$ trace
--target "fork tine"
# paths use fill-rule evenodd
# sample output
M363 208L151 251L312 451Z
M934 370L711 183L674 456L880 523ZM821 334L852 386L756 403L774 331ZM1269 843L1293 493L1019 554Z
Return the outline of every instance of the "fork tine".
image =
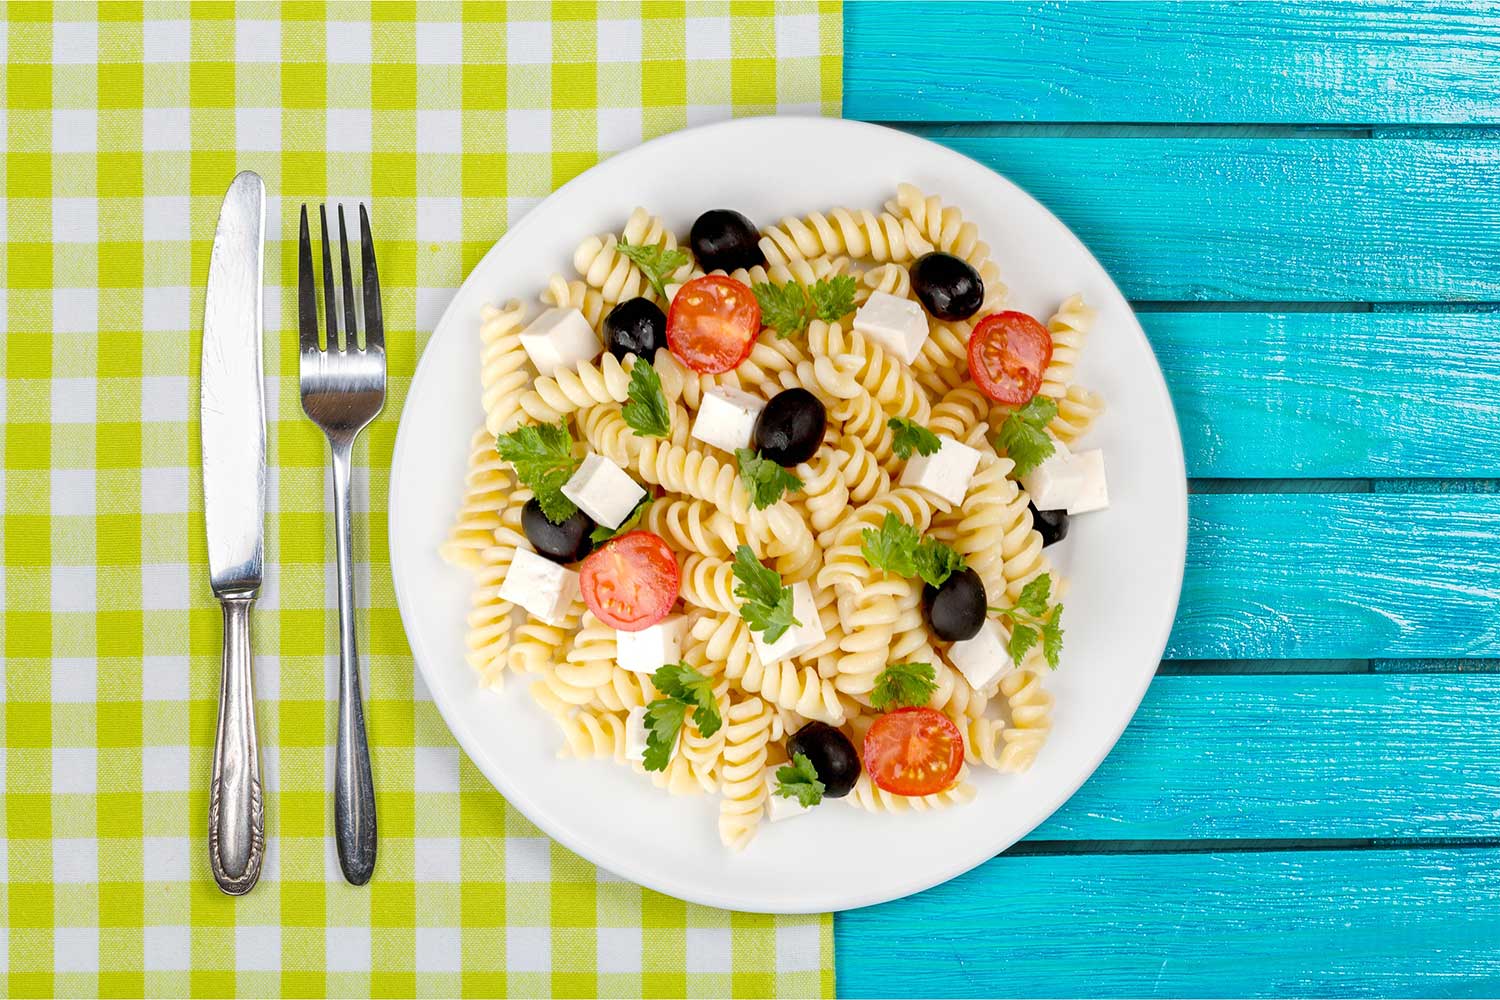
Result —
M364 313L365 339L367 348L383 351L383 317L379 283L372 235L365 206L361 202L360 210L362 274L362 286Z
M347 349L352 350L356 349L357 324L356 319L351 266L343 207L341 203L338 207L339 235L341 247L344 312Z
M329 230L325 206L319 205L322 236L322 262L324 303L327 326L327 350L340 350L340 331L339 314L334 288L334 274L330 255Z
M304 203L301 210L298 260L298 278L299 347L301 352L318 351L318 329L316 295L313 273L307 208Z

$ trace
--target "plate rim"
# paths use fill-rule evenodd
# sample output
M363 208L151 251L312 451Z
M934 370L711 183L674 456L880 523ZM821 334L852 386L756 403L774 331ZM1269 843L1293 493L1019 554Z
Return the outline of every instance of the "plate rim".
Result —
M886 885L879 891L852 890L836 899L793 897L789 905L765 905L683 879L649 871L621 856L599 860L602 852L596 842L586 843L564 824L554 823L523 786L508 780L503 769L487 766L492 755L470 734L439 684L427 682L435 656L412 625L403 577L398 528L402 522L394 483L408 445L408 406L432 372L432 345L451 322L467 287L492 257L513 243L524 241L542 214L536 209L567 198L583 179L604 166L630 162L652 155L662 147L727 132L762 129L779 122L878 134L924 144L938 155L969 162L1032 202L1104 275L1126 306L1136 336L1152 361L1152 373L1170 421L1169 457L1177 473L1173 478L1172 571L1170 607L1150 644L1159 662L1170 638L1185 578L1188 531L1187 482L1180 424L1160 363L1135 313L1114 278L1078 236L1047 207L1005 175L974 158L925 137L875 123L810 115L768 115L743 117L679 129L610 156L557 188L516 221L475 263L452 294L427 339L407 387L393 447L387 494L387 541L392 584L403 629L412 658L446 727L466 754L499 795L548 836L593 865L636 884L691 903L744 912L804 914L840 911L896 900L942 884L975 869L1030 834L1066 803L1099 768L1135 717L1156 671L1143 671L1129 696L1130 713L1078 770L1076 780L1060 782L1048 795L1036 821L1012 839L999 838L986 856L955 852L957 860L922 870L922 875Z

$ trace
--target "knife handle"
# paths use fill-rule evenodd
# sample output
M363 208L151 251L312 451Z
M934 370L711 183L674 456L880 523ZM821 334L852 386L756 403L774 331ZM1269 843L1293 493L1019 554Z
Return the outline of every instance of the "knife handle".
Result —
M209 858L214 877L222 892L238 896L251 890L259 878L265 847L263 798L256 732L251 672L250 617L254 596L221 597L224 625L223 666L209 805Z

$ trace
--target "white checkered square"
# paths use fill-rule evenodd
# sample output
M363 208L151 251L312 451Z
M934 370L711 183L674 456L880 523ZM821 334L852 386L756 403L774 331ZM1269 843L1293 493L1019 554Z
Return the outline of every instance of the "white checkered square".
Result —
M549 110L523 109L513 109L506 112L507 131L506 140L507 148L514 153L537 153L550 152L552 147L552 115Z
M418 109L416 139L417 153L456 154L462 152L464 136L462 122L462 111L455 109Z
M59 333L80 333L93 334L98 332L98 289L92 288L56 288L52 290L53 308L53 329Z
M506 931L506 955L508 968L515 972L550 972L552 967L551 929L546 927L523 927L511 926Z
M51 421L55 424L92 424L96 422L97 382L91 378L54 378L51 383Z
M142 749L142 790L149 792L169 792L186 790L189 778L189 748L185 746L147 746Z
M144 114L143 148L144 152L184 152L191 149L191 114L187 108L155 108L147 107ZM148 103L151 96L147 93Z
M365 971L371 968L371 932L369 927L331 927L326 930L326 955L327 967L330 972L350 972Z
M97 750L92 747L53 747L52 752L52 762L51 775L53 792L57 794L93 794L97 789Z
M371 24L367 21L330 20L326 26L326 60L332 64L368 64L371 60ZM330 16L339 16L336 10L330 10Z
M414 778L416 792L455 793L459 792L459 748L452 746L417 746L415 750Z
M282 148L281 125L281 111L276 108L238 108L235 114L237 146L241 151L254 151L279 152Z
M191 33L190 22L183 20L146 20L143 25L142 35L143 49L143 61L147 63L188 63L191 57ZM152 94L146 93L148 104Z
M437 65L458 64L463 62L462 25L450 22L419 22L416 26L416 55L419 65Z
M277 972L281 967L281 928L277 926L252 926L237 926L235 933L235 944L236 968L241 971Z
M507 881L536 883L551 881L551 841L545 838L506 837L505 872Z
M148 701L187 701L190 693L190 659L187 655L175 656L147 656L143 658L141 675L142 681L142 699Z
M92 612L97 610L96 597L96 569L94 565L75 566L65 565L54 565L51 569L51 605L54 611L65 612Z
M143 309L144 329L149 332L185 332L195 328L190 315L191 307L191 289L185 286L165 286L143 289Z
M190 608L190 590L194 581L194 572L187 564L146 564L141 567L143 607L147 610L186 610Z
M598 969L600 973L612 973L633 974L641 972L642 962L642 930L638 927L599 927L596 933L596 945Z
M435 928L419 927L415 933L416 959L415 963L417 972L460 972L464 966L461 946L461 932L456 928Z
M727 60L731 58L731 26L729 17L686 18L685 53L688 60Z
M597 126L598 147L603 152L614 152L624 150L640 144L642 137L642 111L638 108L603 108L598 111Z
M365 153L371 151L372 133L372 117L370 109L329 109L326 118L327 147L330 152ZM310 211L310 225L316 240L316 222L311 217L314 213Z
M147 514L158 513L163 514L186 513L188 506L188 469L181 467L154 467L141 470L142 512Z
M818 935L809 932L803 927L783 927L776 928L776 951L778 968L783 971L815 971L821 968L821 945Z
M143 877L146 882L173 882L184 881L191 877L191 865L196 856L193 850L194 840L188 837L144 837L143 842Z
M457 883L460 879L461 869L462 843L459 838L419 838L413 843L415 878L420 882Z
M188 926L149 926L144 929L144 967L146 971L175 971L189 969L191 960L191 932Z
M546 65L552 62L552 26L550 22L511 22L506 28L507 50L507 63L514 65Z
M78 65L91 66L99 63L98 27L94 21L55 21L52 26L52 61L54 65Z
M58 973L94 973L99 971L99 929L95 927L59 927L54 930L54 971Z
M686 945L687 971L691 973L728 973L733 971L733 938L729 928L703 928L689 927L686 931L687 938Z
M150 196L145 198L142 214L142 236L147 241L187 241L192 238L191 201L187 196Z
M775 19L776 41L776 51L778 58L814 58L820 54L819 18L815 15L800 15L782 14Z
M417 230L419 242L452 243L462 239L462 200L458 198L444 198L418 197L417 202Z
M62 838L54 841L52 845L52 880L60 884L93 885L99 882L99 842L91 838Z
M96 199L85 197L61 197L52 199L52 236L54 241L60 243L97 243L99 238L98 221L98 203Z
M87 704L97 701L97 660L90 658L53 658L52 663L50 695L51 702L65 704Z
M642 32L641 22L637 20L602 20L597 23L596 53L599 63L636 63L641 60L642 50L641 36Z
M236 22L235 58L238 63L277 63L281 61L281 23L273 21L241 20Z
M92 109L54 109L52 113L52 148L55 153L92 153L97 151L98 113Z
M164 422L181 423L189 420L189 384L187 375L147 376L141 380L142 401L141 406L141 419L148 423Z

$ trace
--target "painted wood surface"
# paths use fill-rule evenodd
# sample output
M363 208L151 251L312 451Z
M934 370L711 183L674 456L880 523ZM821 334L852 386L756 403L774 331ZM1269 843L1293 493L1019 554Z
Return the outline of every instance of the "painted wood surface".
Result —
M1027 839L1032 841L1253 840L1412 838L1500 838L1500 674L1455 673L1341 674L1175 675L1156 678L1133 722L1103 765L1074 797Z
M1187 572L1177 621L1168 644L1167 657L1180 659L1393 658L1500 655L1500 498L1493 495L1232 494L1191 497Z
M1079 4L1029 3L898 4L860 1L845 4L845 115L880 121L1323 123L1500 123L1495 79L1500 78L1500 42L1492 4L1325 3L1180 4L1108 3L1081 10Z
M1500 140L1228 138L1031 138L946 135L939 129L933 138L1005 174L1058 215L1093 251L1128 297L1138 300L1407 302L1412 301L1500 301Z
M1453 477L1500 477L1500 314L1422 313L1161 313L1140 315L1170 385L1181 428L1189 476L1216 478Z
M1304 851L1003 857L917 898L842 915L837 954L839 994L849 997L927 996L981 997L1494 996L1500 986L1500 865L1491 849L1397 849L1374 851Z

